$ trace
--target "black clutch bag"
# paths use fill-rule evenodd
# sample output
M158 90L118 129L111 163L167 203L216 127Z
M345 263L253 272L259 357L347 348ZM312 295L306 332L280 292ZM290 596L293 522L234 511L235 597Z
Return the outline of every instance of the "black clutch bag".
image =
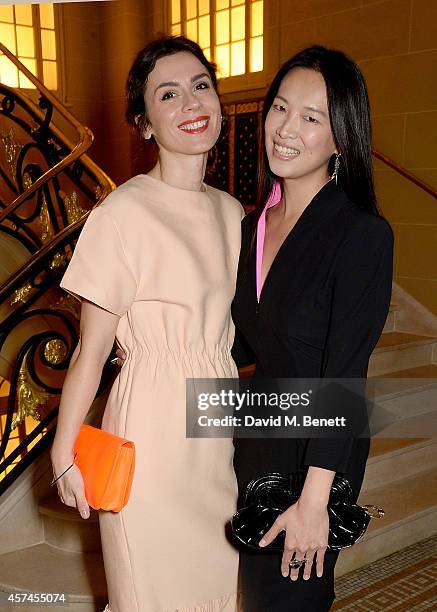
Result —
M281 532L269 546L259 548L258 544L264 534L270 529L276 518L299 499L305 479L305 474L301 473L282 474L278 473L268 473L259 478L253 480L248 484L245 492L244 505L233 517L231 523L233 533L236 539L246 547L260 551L284 551L285 531ZM365 532L371 518L380 518L384 515L384 511L376 506L361 506L352 502L353 494L349 482L343 477L336 475L333 481L328 505L329 529L328 548L333 551L352 546Z

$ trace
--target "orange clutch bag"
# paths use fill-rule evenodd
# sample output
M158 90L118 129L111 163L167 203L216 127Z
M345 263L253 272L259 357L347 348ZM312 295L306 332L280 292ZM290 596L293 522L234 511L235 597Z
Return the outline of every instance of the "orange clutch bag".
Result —
M93 509L118 512L127 504L131 489L135 463L135 447L133 442L97 428L84 424L80 430L74 446L75 462L83 477L87 502Z

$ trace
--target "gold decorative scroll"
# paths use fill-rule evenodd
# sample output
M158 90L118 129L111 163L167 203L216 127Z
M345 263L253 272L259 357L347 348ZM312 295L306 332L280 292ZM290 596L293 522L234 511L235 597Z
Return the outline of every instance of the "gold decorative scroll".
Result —
M71 224L79 220L87 211L82 208L78 200L78 195L76 191L74 191L69 195L62 191L58 193L63 200L66 212L67 213L68 223Z
M32 185L33 182L31 177L29 173L25 172L23 175L23 185L25 189L29 189Z
M46 199L43 193L42 199L42 203L41 210L39 216L39 221L41 233L41 239L43 243L53 238L54 234L48 210Z
M14 296L10 304L12 306L19 302L26 303L28 297L33 288L31 283L28 283L22 287L18 289L14 292Z
M15 180L15 165L18 153L22 146L16 139L15 134L13 127L10 127L8 133L2 133L0 137L2 141L5 153L6 162L9 164L11 177Z
M67 295L61 297L55 304L51 305L51 309L57 310L61 309L70 312L76 319L80 319L80 301L69 294L65 294Z
M44 348L44 357L50 364L55 365L62 363L67 355L67 348L65 344L62 340L58 339L54 339L47 342Z
M66 262L67 258L65 254L60 252L56 253L50 264L50 269L53 270L63 266Z
M31 383L27 370L26 360L24 361L20 368L18 381L17 396L18 407L17 414L14 420L13 420L11 428L14 429L25 421L25 417L29 416L40 422L41 418L38 408L40 405L44 405L49 397L49 394L40 389L37 389L35 385Z

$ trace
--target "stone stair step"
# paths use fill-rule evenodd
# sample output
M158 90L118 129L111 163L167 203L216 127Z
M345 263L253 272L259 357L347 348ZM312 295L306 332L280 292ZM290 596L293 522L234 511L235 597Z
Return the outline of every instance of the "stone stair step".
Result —
M75 605L77 610L85 611L85 605L95 604L97 610L101 610L105 607L107 600L107 590L102 557L99 553L75 553L60 550L44 542L30 547L0 555L0 592L65 593L69 595L70 602ZM37 609L34 605L33 610Z
M399 309L398 305L394 304L390 304L389 312L387 318L384 328L382 333L385 333L395 331L396 327L396 319L397 313Z
M56 493L46 498L39 503L39 511L42 516L44 528L45 541L52 546L56 547L65 551L76 552L99 552L101 549L100 532L97 511L91 509L90 516L88 519L82 519L77 509L67 506L60 501Z
M437 413L435 410L422 413L409 417L402 418L390 417L393 421L385 424L383 428L374 435L375 438L410 438L412 439L425 437L430 438L437 437Z
M398 439L388 438L383 439L375 438L371 440L371 448L362 489L362 494L376 488L384 486L419 474L425 469L437 468L437 438L427 439Z
M421 366L399 370L397 371L391 372L387 378L404 378L408 379L419 378L433 378L437 379L437 365L432 363ZM374 377L377 378L386 378L385 374Z
M422 471L419 478L415 475L389 484L363 491L359 499L359 504L374 504L383 507L386 513L384 518L372 520L368 530L362 540L349 549L342 551L336 569L336 575L340 576L352 571L431 536L437 532L437 470L433 469Z
M430 364L424 366L402 370L392 373L388 373L375 377L371 377L368 387L368 397L378 405L388 411L398 419L403 419L437 411L437 366ZM426 438L437 434L430 432L429 436L425 433Z
M378 457L378 456L395 451L408 448L410 446L429 440L429 438L410 438L406 439L400 438L372 438L370 446L369 459Z
M53 493L39 502L39 510L41 514L62 520L74 521L79 522L84 522L76 508L73 508L62 503L56 493ZM98 512L90 508L90 518L85 522L92 523L98 523Z
M431 424L436 417L427 413L437 410L437 365L429 364L424 366L402 370L378 377L372 378L372 382L378 403L400 418L410 417L406 422L408 426L412 428L408 434L409 438L397 437L372 437L370 450L363 487L363 491L419 473L423 470L437 465L437 439L431 428L427 428L431 417ZM417 438L412 437L413 427L417 429L421 422L421 431L425 434ZM390 430L381 431L381 436L386 436Z
M371 357L369 367L369 376L376 376L410 368L415 368L421 366L425 366L433 362L433 347L437 345L437 339L433 337L402 332L393 331L382 335Z
M406 332L395 331L384 335L380 339L377 344L376 351L380 351L389 350L393 347L399 348L403 348L415 345L419 345L436 342L437 338Z

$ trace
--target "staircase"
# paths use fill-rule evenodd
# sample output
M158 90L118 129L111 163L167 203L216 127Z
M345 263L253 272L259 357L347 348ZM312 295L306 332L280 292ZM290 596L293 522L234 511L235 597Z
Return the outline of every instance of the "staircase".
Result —
M400 307L392 304L383 334L371 358L369 373L375 388L377 403L398 417L396 423L382 432L380 437L373 437L364 481L359 500L360 504L375 504L385 509L385 518L372 520L368 530L361 541L341 554L335 571L338 577L437 533L437 337L405 332L398 329L398 319L404 319ZM427 437L427 431L432 432L433 437Z
M35 85L36 99L0 83L0 522L2 536L0 540L0 592L67 593L71 609L82 612L103 609L107 601L97 515L94 511L86 523L73 510L61 505L48 485L52 477L48 450L53 436L62 384L71 356L78 339L79 305L59 288L59 281L66 268L81 230L91 209L100 204L116 185L86 154L94 139L91 131L83 125L0 43L3 61L9 61ZM86 421L97 424L105 397L102 393L109 381L110 369L106 368L98 394ZM38 610L47 606L6 604L0 610ZM56 610L65 610L65 606L51 606Z
M38 105L16 91L0 85L0 131L6 147L7 164L0 163L0 387L1 450L0 457L0 592L61 592L69 595L69 609L79 612L100 612L107 600L97 512L92 511L89 520L82 520L76 511L61 504L54 489L50 488L51 468L47 450L53 433L62 383L77 338L78 306L57 287L89 211L116 186L85 154L93 137L0 43L0 49L35 85L41 95ZM382 337L372 356L369 370L378 403L399 418L392 428L373 440L360 502L383 506L387 516L372 523L362 542L341 554L336 573L341 575L416 542L437 532L437 437L430 437L437 418L437 322L419 322L417 303L412 309L396 289ZM93 408L101 413L106 397L100 394ZM31 612L46 607L22 606L18 609ZM375 152L379 160L393 167L391 162ZM52 117L60 115L61 132ZM65 610L65 606L52 606L51 610ZM15 611L16 604L1 609ZM91 414L87 422L97 422ZM250 374L248 367L239 373ZM260 119L255 108L255 121Z
M421 437L415 438L374 438L360 499L360 503L381 505L386 511L385 518L372 521L362 541L350 549L342 552L337 567L337 576L342 575L423 539L437 532L437 438ZM82 612L97 612L103 610L106 603L106 588L99 539L98 513L92 511L89 520L83 520L76 511L63 505L53 489L38 502L38 519L42 526L41 541L21 549L0 555L0 591L65 592L70 593L70 608ZM426 419L437 420L437 364L435 360L437 339L399 331L396 324L399 307L392 304L383 335L371 359L371 369L377 391L378 403L399 416L406 424L408 432L415 419L418 431L426 430ZM384 380L378 392L378 379Z
M416 332L420 326L415 319L416 314L407 301L402 307L392 303L382 335L371 357L369 368L369 373L376 403L396 417L396 422L372 439L370 453L359 503L379 505L385 510L385 518L372 520L367 532L362 540L351 548L342 552L336 567L336 575L341 576L437 533L437 329L431 325L427 330L428 334ZM247 366L239 372L244 376L251 376L254 366ZM428 432L432 432L434 437L428 437Z
M92 510L89 519L83 520L76 511L61 504L54 495L41 501L37 506L43 526L44 540L40 543L0 556L0 590L8 592L59 593L67 593L69 598L68 610L80 612L96 612L104 609L107 602L106 583L101 552L100 535L97 512ZM31 611L39 608L34 605L18 609ZM51 610L66 610L61 606L50 606ZM11 610L15 610L17 606L11 606Z
M102 201L116 186L86 154L94 139L91 131L81 123L0 43L2 61L9 61L35 85L37 100L0 83L0 424L0 496L51 441L64 377L78 338L79 304L59 288L59 281L66 268L81 230L91 209Z

